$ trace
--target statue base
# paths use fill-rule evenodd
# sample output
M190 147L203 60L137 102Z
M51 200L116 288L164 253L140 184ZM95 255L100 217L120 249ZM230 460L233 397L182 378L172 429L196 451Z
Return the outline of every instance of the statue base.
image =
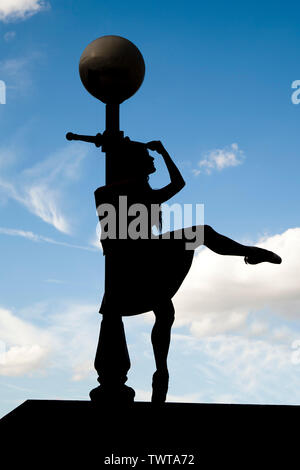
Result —
M0 420L1 444L2 459L6 458L6 465L19 465L23 468L44 468L45 464L50 468L71 468L71 465L91 465L95 468L102 468L107 465L122 465L130 468L161 464L195 465L204 469L213 468L246 468L268 468L284 459L284 468L289 468L288 459L298 459L298 437L297 426L300 416L300 406L169 403L159 406L154 406L150 403L134 402L131 406L121 407L116 404L95 405L89 401L28 400Z

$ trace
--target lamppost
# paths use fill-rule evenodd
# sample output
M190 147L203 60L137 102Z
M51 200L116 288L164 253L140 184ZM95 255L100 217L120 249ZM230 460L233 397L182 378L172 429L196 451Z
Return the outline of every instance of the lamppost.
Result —
M86 47L81 56L79 66L80 78L87 91L106 105L106 127L105 131L94 136L86 136L69 133L65 136L69 140L79 140L94 143L97 147L101 146L106 155L106 184L110 184L115 181L115 175L120 155L118 151L118 145L125 136L119 127L119 109L121 103L132 96L139 88L143 82L145 71L145 65L142 55L138 49L130 40L117 36L103 36L93 41ZM104 315L101 326L99 341L95 362L95 367L99 375L98 381L101 385L90 392L91 400L95 402L118 401L124 402L133 401L135 393L133 389L124 385L127 379L126 374L130 367L130 362L127 349L125 335L121 316L115 315ZM109 289L110 256L106 253L105 260L105 292Z

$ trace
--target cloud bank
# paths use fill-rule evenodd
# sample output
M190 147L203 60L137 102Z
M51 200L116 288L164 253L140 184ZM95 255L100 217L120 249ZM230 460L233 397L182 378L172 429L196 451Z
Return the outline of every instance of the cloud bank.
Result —
M174 298L176 308L178 325L190 325L191 333L198 338L227 333L249 333L260 335L266 332L271 333L264 320L259 318L249 325L250 312L267 311L272 311L283 320L290 321L299 321L300 303L300 273L299 269L300 249L300 228L291 228L283 233L261 239L257 245L275 252L281 256L283 260L282 265L274 265L266 262L255 266L245 265L242 257L222 256L216 254L206 248L202 248L195 256L191 269L181 289ZM272 332L274 337L279 338L281 332L275 328Z
M0 376L18 376L31 375L35 373L47 373L52 366L67 371L73 381L81 380L94 371L93 363L98 330L99 318L96 305L71 304L52 305L45 303L21 310L17 313L11 310L0 307L0 343L6 347L0 349Z

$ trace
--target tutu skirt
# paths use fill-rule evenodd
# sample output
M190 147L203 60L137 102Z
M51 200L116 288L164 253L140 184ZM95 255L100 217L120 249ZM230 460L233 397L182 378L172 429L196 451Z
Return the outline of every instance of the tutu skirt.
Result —
M170 239L157 237L153 239L143 240L107 240L105 249L106 257L106 268L105 291L99 313L120 314L124 316L136 315L153 310L163 302L172 298L178 290L186 276L192 264L194 250L187 250L185 239L173 239L170 235Z

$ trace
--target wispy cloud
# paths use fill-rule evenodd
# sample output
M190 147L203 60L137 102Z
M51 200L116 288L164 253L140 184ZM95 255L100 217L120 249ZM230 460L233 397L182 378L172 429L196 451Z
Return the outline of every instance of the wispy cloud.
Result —
M41 162L28 169L22 171L17 177L8 179L0 178L0 192L6 198L10 198L21 204L25 207L32 213L39 217L45 222L53 226L62 233L71 233L71 222L62 212L61 206L64 205L63 193L66 186L69 182L77 179L79 174L79 168L81 161L85 158L89 151L87 146L70 144L59 150Z
M215 149L211 151L204 155L204 158L199 161L196 168L192 170L193 174L197 176L201 173L211 174L211 172L215 170L220 171L226 168L240 165L244 161L245 157L243 151L239 149L238 144L233 142L230 147L221 149Z
M201 374L202 401L236 403L277 403L294 404L298 403L299 377L299 369L291 362L292 352L289 342L279 344L271 343L265 339L257 338L249 338L243 335L233 334L222 334L198 338L186 336L186 342L183 338L178 341L177 335L173 335L173 346L179 359L188 353L186 363L191 365L191 374ZM289 387L283 387L287 382Z
M78 245L60 241L55 240L51 238L42 236L34 233L30 231L25 231L17 229L12 229L0 227L0 234L5 235L11 236L15 236L25 238L34 242L43 242L62 246L89 251L96 251L96 247ZM48 282L51 282L49 279Z
M43 0L1 0L0 5L0 21L7 22L18 20L25 20L29 18L37 13L50 7L49 3Z
M100 222L98 222L96 228L96 230L94 234L90 239L90 240L89 244L99 251L99 248L102 252L102 245L100 240L101 236L101 229Z
M16 36L16 32L14 31L9 31L5 33L4 36L3 35L5 41L8 42L12 41Z
M37 64L40 63L43 58L43 54L37 50L32 50L29 54L17 57L7 58L0 61L0 71L1 79L5 81L9 95L10 100L14 97L19 99L20 97L27 97L30 91L33 90L34 76L34 69ZM4 39L7 41L13 39L13 31L5 35Z

